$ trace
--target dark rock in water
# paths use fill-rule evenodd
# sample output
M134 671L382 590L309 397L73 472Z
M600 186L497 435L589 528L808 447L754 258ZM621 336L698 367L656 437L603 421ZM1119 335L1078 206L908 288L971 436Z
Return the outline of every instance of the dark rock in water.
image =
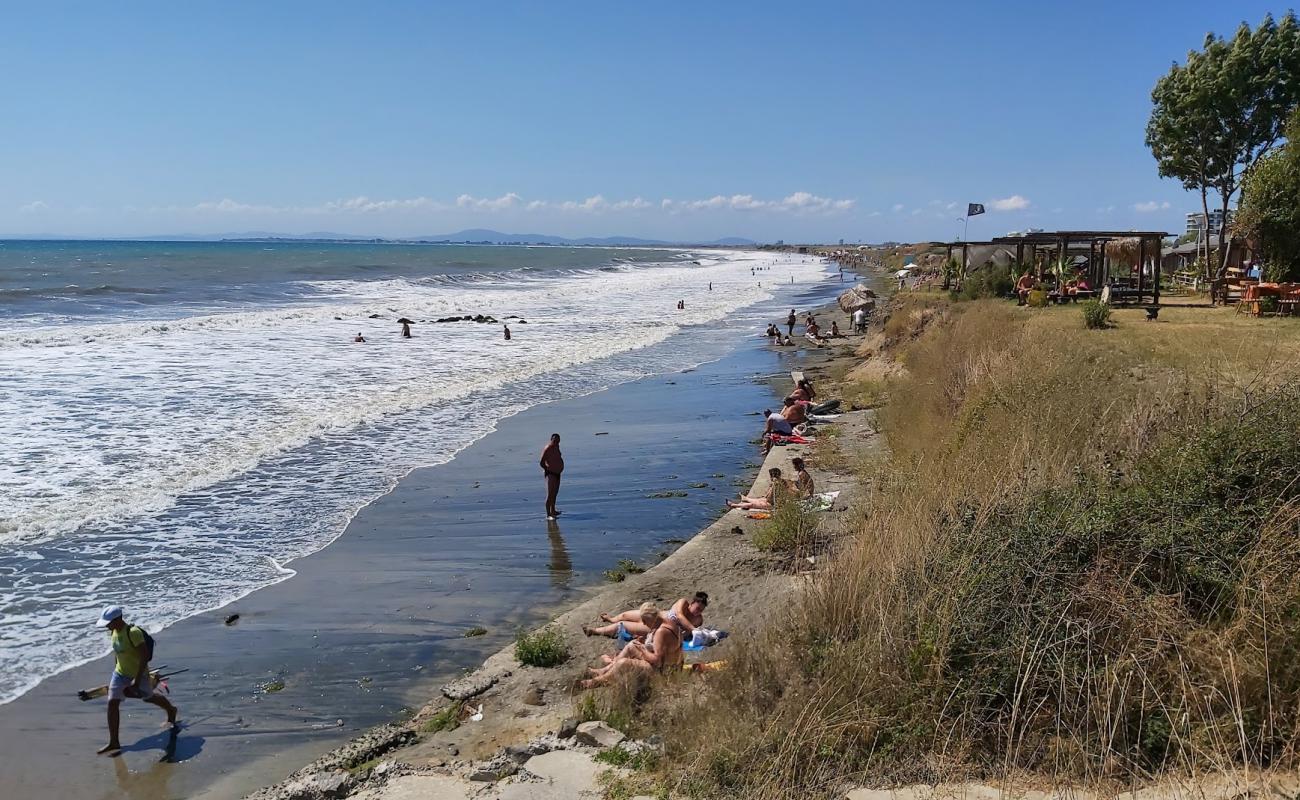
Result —
M342 320L342 317L338 316L335 316L333 320L340 321Z
M517 320L519 324L527 324L527 320L521 318Z
M225 620L224 624L228 626L233 625L240 619L240 615L237 613L229 615Z
M376 314L369 315L370 320L371 319L377 319L382 318L380 314L376 313Z

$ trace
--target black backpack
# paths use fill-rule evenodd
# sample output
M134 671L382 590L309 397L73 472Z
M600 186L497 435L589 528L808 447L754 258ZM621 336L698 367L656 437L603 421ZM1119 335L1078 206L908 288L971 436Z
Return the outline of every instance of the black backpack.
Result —
M150 662L154 659L155 644L155 640L143 627L133 626L138 628L144 637L143 646L145 650L145 658L146 662Z

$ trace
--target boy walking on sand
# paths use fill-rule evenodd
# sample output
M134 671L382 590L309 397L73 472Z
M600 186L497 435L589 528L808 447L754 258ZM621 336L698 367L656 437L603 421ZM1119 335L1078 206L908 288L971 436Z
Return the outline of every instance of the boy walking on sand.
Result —
M124 697L139 698L166 711L169 726L176 727L179 710L166 698L155 694L149 670L149 637L143 629L124 622L122 607L109 605L100 615L97 626L109 630L116 663L110 680L107 720L110 739L107 745L97 750L99 754L113 753L121 749L119 737L120 706Z
M543 449L540 460L540 465L543 470L547 485L546 508L546 515L548 520L554 520L562 513L555 507L564 464L560 448L560 435L556 433L551 435L549 443Z

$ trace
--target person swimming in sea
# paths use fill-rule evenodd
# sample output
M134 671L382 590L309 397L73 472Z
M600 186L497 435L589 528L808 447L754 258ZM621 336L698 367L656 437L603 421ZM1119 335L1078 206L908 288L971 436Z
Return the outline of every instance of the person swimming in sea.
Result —
M364 343L367 341L359 331L353 339L353 343Z
M402 330L401 334L402 338L412 338L412 335L410 325L408 322L402 322Z
M504 340L509 341L511 340L511 332L508 325L503 324L503 328Z

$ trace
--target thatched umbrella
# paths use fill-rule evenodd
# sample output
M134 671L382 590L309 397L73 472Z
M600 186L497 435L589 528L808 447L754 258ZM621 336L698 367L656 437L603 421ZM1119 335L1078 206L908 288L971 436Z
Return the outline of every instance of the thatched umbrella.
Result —
M876 297L875 293L864 285L857 285L841 294L838 298L838 306L846 313L851 313L859 309L874 306Z
M1141 242L1140 237L1126 237L1105 242L1105 254L1113 261L1119 262L1131 267L1138 264Z

